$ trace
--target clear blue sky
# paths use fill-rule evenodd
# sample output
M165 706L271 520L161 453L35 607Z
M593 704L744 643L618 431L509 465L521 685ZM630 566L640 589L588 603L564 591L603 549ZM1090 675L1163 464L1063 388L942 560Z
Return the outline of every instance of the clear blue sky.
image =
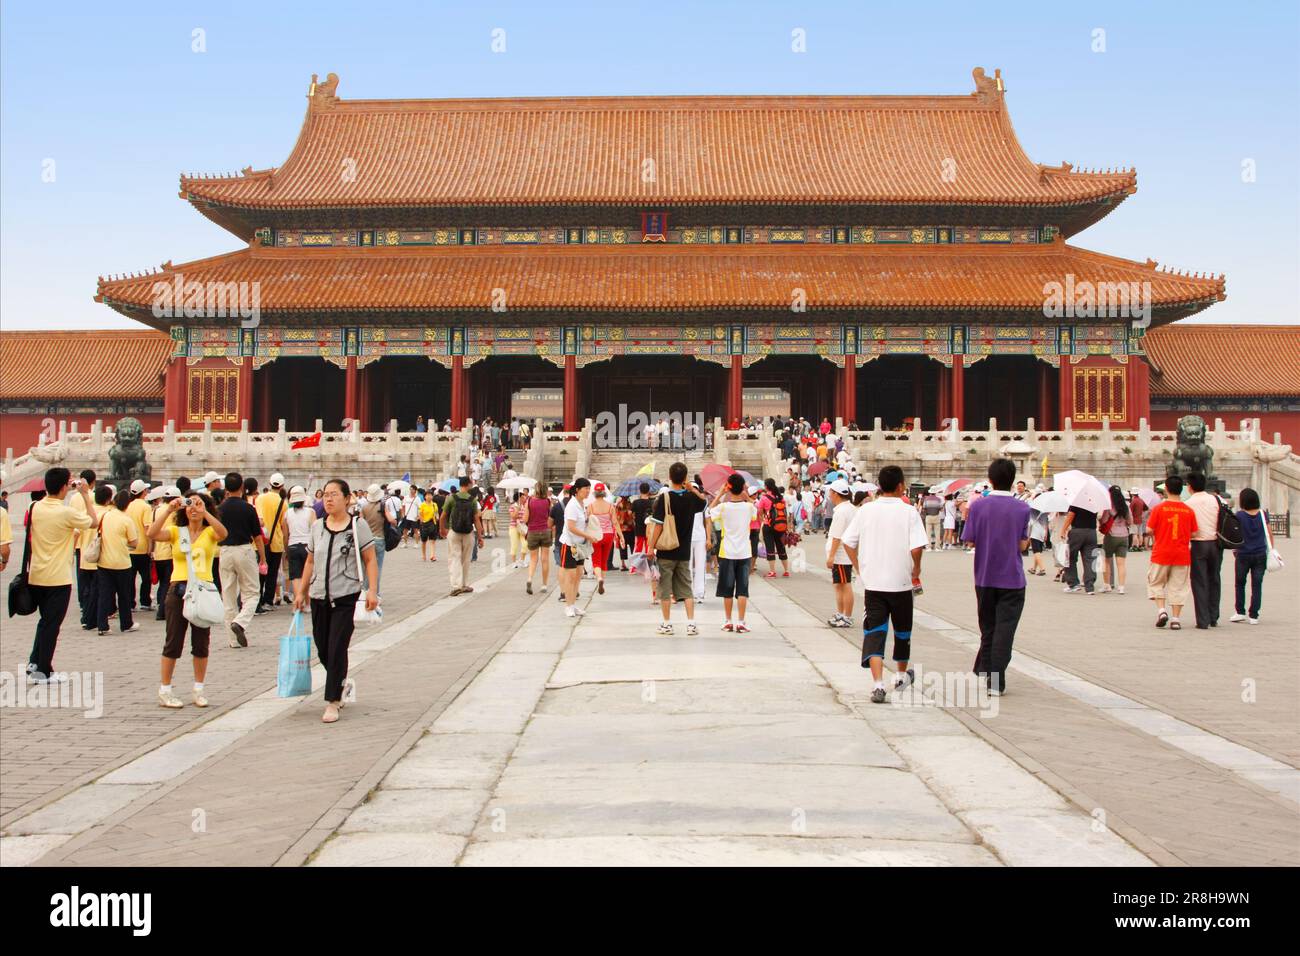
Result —
M1138 168L1139 192L1072 242L1107 253L1228 276L1228 299L1203 313L1204 321L1294 323L1300 298L1299 19L1293 0L1244 4L1217 2L970 3L966 2L690 2L496 3L386 2L54 3L23 0L0 8L0 321L5 329L127 327L132 324L92 300L97 276L232 251L240 242L177 198L179 172L220 173L282 164L299 132L310 74L339 73L343 98L722 93L966 93L973 89L971 67L1002 68L1016 131L1029 155L1038 162ZM791 52L793 29L806 30L807 53ZM505 29L506 53L491 52L493 29ZM191 52L194 29L205 31L206 53ZM1242 183L1242 162L1254 160L1257 181ZM1095 29L1105 30L1105 52L1093 52ZM54 160L54 182L41 181L45 160Z

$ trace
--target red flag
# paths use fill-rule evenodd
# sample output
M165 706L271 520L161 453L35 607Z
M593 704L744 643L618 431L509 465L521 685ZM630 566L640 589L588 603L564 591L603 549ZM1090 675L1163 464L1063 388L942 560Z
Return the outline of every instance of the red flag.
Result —
M291 449L295 450L318 447L323 434L319 431L311 435L300 439L292 443Z

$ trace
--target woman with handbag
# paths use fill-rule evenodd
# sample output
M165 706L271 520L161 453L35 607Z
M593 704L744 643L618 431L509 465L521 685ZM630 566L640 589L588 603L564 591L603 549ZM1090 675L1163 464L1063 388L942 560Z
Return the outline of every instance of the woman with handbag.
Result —
M598 532L592 553L592 564L594 575L597 581L597 591L601 594L605 593L605 574L611 559L613 550L616 546L621 547L623 542L621 527L615 523L613 507L606 497L607 489L604 483L597 482L593 488L595 499L588 508L589 524L588 531Z
M107 485L99 485L94 492L94 499L99 517L92 530L88 530L77 552L79 556L79 569L86 573L87 588L89 596L81 609L81 625L84 630L96 630L98 626L98 561L101 549L100 524L112 500L113 492Z
M313 525L302 578L299 582L294 603L295 611L310 609L313 635L319 659L326 671L324 723L336 723L347 689L348 651L356 619L359 615L368 621L378 607L378 567L375 555L375 539L367 522L358 520L347 511L349 488L344 480L335 478L327 482L324 489L325 519ZM364 605L358 607L363 588L361 574L364 569L366 579Z
M527 533L528 495L526 491L514 493L508 512L509 528L509 553L512 569L524 566L527 561Z
M1250 488L1244 488L1239 495L1240 510L1236 513L1243 531L1243 543L1235 551L1235 612L1230 619L1233 623L1245 621L1251 625L1258 625L1262 599L1262 581L1266 571L1280 567L1280 558L1274 558L1267 516L1261 509L1258 492ZM1247 576L1251 585L1251 597L1248 614L1245 598Z
M185 704L173 694L172 681L177 661L183 652L187 627L189 631L194 675L193 702L199 708L208 706L204 688L210 645L210 626L202 626L187 618L184 605L191 577L215 588L212 564L220 543L228 534L216 514L216 507L211 498L201 493L173 499L158 509L147 536L155 542L169 544L173 555L173 564L169 586L162 602L166 624L164 645L161 658L161 683L158 697L160 706L171 709L181 708ZM210 611L220 621L225 611L217 595L217 606ZM198 595L190 595L193 602Z
M584 561L590 556L592 547L598 539L588 531L588 516L585 501L591 490L591 483L586 477L579 477L574 480L571 487L572 492L564 511L564 525L559 536L560 546L559 560L561 589L566 608L566 617L584 616L584 612L575 605Z

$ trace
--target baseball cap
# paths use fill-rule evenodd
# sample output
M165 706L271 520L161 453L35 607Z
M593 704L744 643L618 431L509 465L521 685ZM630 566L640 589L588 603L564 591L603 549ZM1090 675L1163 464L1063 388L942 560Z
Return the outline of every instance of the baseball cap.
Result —
M137 495L145 490L149 489L149 483L141 479L135 479L130 486L130 493L133 495Z
M854 483L851 487L851 489L855 494L865 492L870 493L872 486L866 482L859 481Z
M849 496L852 492L850 485L844 478L839 478L829 484L829 489L843 496Z
M159 486L150 490L146 497L146 501L153 502L165 497L170 489L164 486Z
M378 483L372 483L367 487L366 497L369 502L376 503L382 499L383 495L383 490Z
M275 488L279 488L283 486L285 480L283 475L277 472L277 473L272 474L269 481L270 487Z
M594 493L602 493L606 491L606 485L601 482L596 482L593 486Z
M222 476L214 471L209 470L203 477L200 483L205 486L215 481L221 480Z

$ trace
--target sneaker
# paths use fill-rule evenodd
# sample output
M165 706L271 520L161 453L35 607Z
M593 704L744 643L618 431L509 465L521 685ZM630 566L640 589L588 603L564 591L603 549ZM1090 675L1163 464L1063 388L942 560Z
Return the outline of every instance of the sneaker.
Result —
M734 632L735 627L731 621L727 621L721 626L721 630L728 632Z
M262 615L268 612L269 608L265 605L259 603L255 609L254 614L257 615Z
M540 593L544 594L548 593L549 585L543 584L540 589Z
M242 625L237 622L232 622L231 627L235 642L232 646L247 647L248 643L245 631Z
M1230 618L1230 622L1239 623L1247 620L1246 615L1239 613L1234 613Z
M110 633L108 629L98 629L97 632L98 636L104 636Z
M158 696L160 706L170 709L179 709L184 707L183 702L170 692L165 693L160 690Z
M1158 628L1163 628L1168 624L1170 617L1166 610L1160 610L1157 617L1155 626Z
M913 683L915 678L914 669L909 668L905 673L896 677L893 689L897 691L905 689Z
M672 635L674 632L673 624L666 622L660 624L657 629L657 633L661 635Z
M1084 588L1080 585L1071 586L1067 584L1063 589L1063 593L1076 593L1082 591Z
M699 632L696 624L692 622L687 624L686 631L686 636L698 636Z
M736 622L735 631L738 633L749 633L751 630L744 621Z
M202 692L196 689L192 693L192 699L195 706L201 708L205 708L209 706L209 702Z
M574 608L575 612L578 617L582 617L585 616L585 610L575 605Z
M565 610L565 616L571 618L577 617L576 608L575 606L568 606Z
M133 622L131 626L123 630L123 633L132 633L140 630L140 625Z
M1256 617L1252 618L1248 618L1247 621L1249 625L1257 625L1260 623L1260 619Z
M1125 595L1126 591L1124 586L1119 586L1116 593L1120 595Z
M97 629L95 624L82 624L81 627L84 630L95 630Z
M47 683L67 683L69 679L67 674L63 672L52 672L47 679Z
M27 684L43 684L47 682L46 676L38 671L32 670L27 671Z
M874 704L882 704L886 702L887 696L885 689L881 687L873 689L871 696L871 702Z

